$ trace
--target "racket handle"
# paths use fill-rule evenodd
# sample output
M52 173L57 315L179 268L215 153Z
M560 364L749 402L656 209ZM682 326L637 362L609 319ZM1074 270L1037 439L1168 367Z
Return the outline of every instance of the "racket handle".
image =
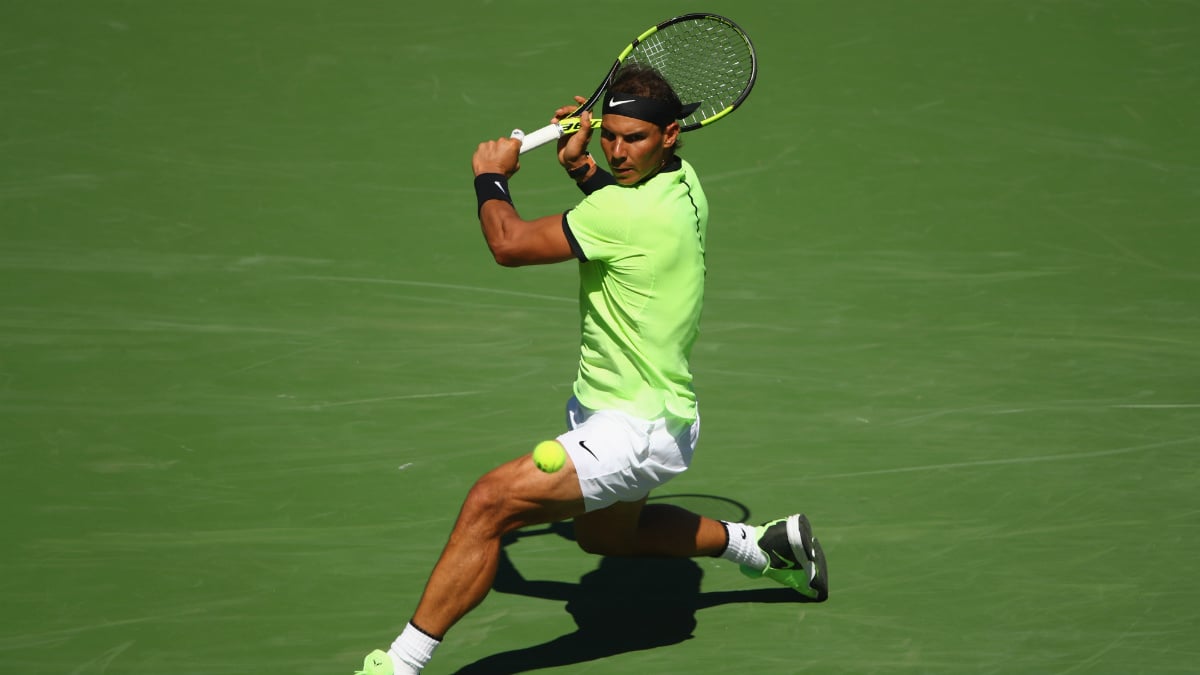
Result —
M525 134L522 139L522 143L520 153L525 153L533 149L556 140L563 135L563 129L559 124L555 123Z

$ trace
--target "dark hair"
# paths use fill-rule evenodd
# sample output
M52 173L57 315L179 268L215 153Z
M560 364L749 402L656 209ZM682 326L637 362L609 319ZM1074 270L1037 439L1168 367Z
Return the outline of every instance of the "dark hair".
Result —
M607 92L615 92L653 99L667 103L674 108L681 110L683 104L670 84L661 73L649 66L634 62L622 66L613 79ZM677 139L673 149L677 150L682 146L681 139ZM660 129L665 130L667 125L660 125Z
M656 70L651 67L636 63L625 64L618 72L609 87L609 92L618 92L663 101L673 105L682 107L681 101L667 80Z

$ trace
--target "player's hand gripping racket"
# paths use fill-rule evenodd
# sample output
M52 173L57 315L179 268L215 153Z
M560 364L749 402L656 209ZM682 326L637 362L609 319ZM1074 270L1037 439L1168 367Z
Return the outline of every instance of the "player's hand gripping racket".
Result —
M528 133L514 132L512 137L521 139L523 153L579 130L581 122L579 115L599 102L610 82L623 64L634 63L654 68L668 81L685 106L698 103L699 107L680 121L681 131L690 131L704 127L728 115L747 98L756 80L757 64L755 50L747 34L730 19L715 14L691 13L667 20L645 31L624 48L603 80L589 99L565 119ZM601 123L600 117L593 117L592 128L598 128Z

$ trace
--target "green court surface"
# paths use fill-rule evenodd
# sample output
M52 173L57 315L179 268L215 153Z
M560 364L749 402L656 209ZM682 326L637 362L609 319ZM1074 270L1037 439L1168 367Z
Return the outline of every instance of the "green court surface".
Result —
M710 198L708 298L694 363L705 428L694 467L663 494L715 516L761 520L806 511L830 558L831 600L808 605L719 561L636 561L588 557L561 528L527 530L509 544L497 591L451 633L426 673L1172 673L1200 671L1200 142L1200 3L1163 0L968 0L809 2L401 2L136 1L9 3L0 11L0 491L5 523L0 552L0 674L349 674L404 626L473 478L559 431L575 365L575 265L512 270L494 265L479 234L469 161L477 142L545 124L555 106L590 92L621 46L647 25L688 10L721 11L745 26L761 53L760 81L746 105L727 120L684 138ZM518 208L529 217L566 210L579 196L546 149L529 155L512 183Z

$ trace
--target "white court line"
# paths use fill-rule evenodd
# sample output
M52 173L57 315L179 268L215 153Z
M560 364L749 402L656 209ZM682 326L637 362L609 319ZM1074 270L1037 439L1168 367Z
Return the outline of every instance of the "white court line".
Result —
M1179 409L1200 408L1200 403L1185 403L1181 404L1119 404L1111 405L1112 408L1141 409Z
M1200 436L1191 437L1131 447L1074 454L1065 454L1030 457L941 464L905 467L858 472L813 476L812 478L827 479L903 473L999 465L1022 464L1050 461L1085 459L1125 454L1196 442L1200 441Z
M5 651L59 643L83 632L150 622L161 624L166 620L172 620L205 613L215 609L245 604L248 600L240 599L211 601L202 606L184 608L178 611L133 618L104 621L62 629L19 635L11 635L0 638L0 651Z
M328 408L387 401L451 397L475 395L485 393L481 391L462 391L460 392L449 392L426 394L415 394L391 396L316 404L301 406L297 408L307 410Z
M1041 408L1022 408L996 409L991 405L985 405L962 408L953 408L940 410L891 421L881 426L901 426L954 414L975 412L994 415L1030 412L1041 412L1049 410L1075 410L1081 407L1090 407L1092 403L1084 401L1063 401L1058 405ZM1103 407L1121 409L1191 409L1200 408L1200 403L1165 403L1163 404L1109 404Z
M533 298L572 304L578 301L573 297L553 296L498 289L494 288L416 281L373 278L304 275L291 277L297 279L321 281L328 281L410 286L449 289Z
M317 344L308 346L253 363L247 366L226 373L221 377L225 377L245 372L303 353L309 352L324 347L324 344Z

